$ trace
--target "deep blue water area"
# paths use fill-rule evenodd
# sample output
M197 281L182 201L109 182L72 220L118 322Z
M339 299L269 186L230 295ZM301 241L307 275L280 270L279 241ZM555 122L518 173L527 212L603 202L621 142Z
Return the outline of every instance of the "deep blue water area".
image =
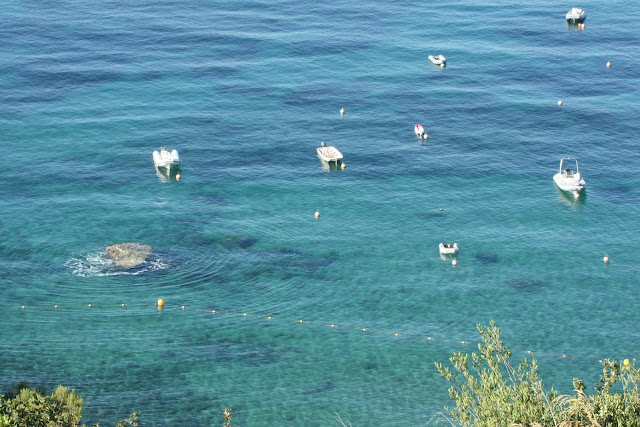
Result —
M584 30L566 24L565 14L573 5L541 0L519 5L490 1L379 2L239 1L4 1L0 18L0 136L3 146L0 229L0 392L22 380L52 388L60 384L74 388L85 400L83 423L113 424L137 410L147 425L218 425L223 407L233 408L234 425L339 426L338 416L354 425L434 425L449 400L447 386L433 365L457 351L473 352L479 339L475 326L495 320L516 362L534 352L546 386L570 393L574 376L595 385L603 358L635 358L638 352L640 160L638 135L640 128L640 37L633 25L640 13L621 1L581 3L587 14ZM588 188L578 199L558 189L552 181L561 157L577 157ZM154 248L144 265L125 271L106 256L106 245L140 241ZM155 171L151 153L162 146L179 150L182 163L179 180ZM330 167L315 155L322 140L342 151L346 169ZM455 265L438 253L439 242L457 242L461 249ZM447 67L433 66L426 57L445 54ZM430 138L417 140L412 129L419 122ZM167 303L161 312L154 304L160 297Z

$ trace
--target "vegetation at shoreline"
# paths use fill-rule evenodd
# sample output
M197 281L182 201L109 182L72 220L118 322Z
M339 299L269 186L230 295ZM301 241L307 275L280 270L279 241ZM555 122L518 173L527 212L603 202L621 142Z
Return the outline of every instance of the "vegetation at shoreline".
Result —
M638 386L640 379L640 369L636 367L636 361L624 360L622 364L610 359L601 361L603 372L591 395L585 393L586 387L580 378L573 379L574 395L560 395L552 388L547 392L539 375L537 361L533 355L522 361L516 370L511 364L511 352L500 339L500 331L492 321L487 329L477 325L483 341L478 345L479 353L465 354L457 352L449 359L453 366L453 370L436 362L439 373L450 383L449 394L457 406L450 408L445 405L446 418L451 425L472 426L515 426L530 427L543 426L566 427L640 427L640 394Z
M0 427L74 427L80 425L84 400L74 391L60 385L48 396L46 390L40 387L30 388L26 382L21 382L8 390L4 395L0 395ZM142 424L139 413L134 412L125 421L117 421L116 427L138 427ZM231 427L232 411L229 407L222 409L223 427ZM99 422L92 427L101 427Z
M82 411L84 403L83 399L72 390L60 385L49 396L42 387L30 388L26 382L21 382L8 390L4 395L0 395L0 427L43 427L78 426L82 417ZM117 421L117 427L140 426L139 413L132 413L128 419L123 421ZM99 423L93 427L99 427Z

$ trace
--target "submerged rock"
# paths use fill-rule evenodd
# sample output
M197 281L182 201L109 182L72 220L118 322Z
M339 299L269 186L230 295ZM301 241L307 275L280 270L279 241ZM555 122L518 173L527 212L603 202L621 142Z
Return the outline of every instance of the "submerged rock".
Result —
M152 250L151 246L136 242L131 242L127 243L122 243L106 247L106 251L110 258L116 262L120 267L129 268L135 267L145 262L146 259L150 254Z

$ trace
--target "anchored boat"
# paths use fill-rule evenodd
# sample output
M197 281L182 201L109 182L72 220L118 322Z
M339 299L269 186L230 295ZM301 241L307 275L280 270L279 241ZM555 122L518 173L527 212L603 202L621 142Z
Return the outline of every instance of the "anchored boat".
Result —
M571 23L583 23L586 18L586 12L582 9L577 7L573 7L566 15L566 20Z
M318 156L323 160L327 162L335 162L336 164L343 159L343 155L338 149L333 146L328 146L323 141L321 147L318 147L317 150Z
M165 169L169 173L173 170L179 169L181 164L178 153L174 148L170 153L166 147L161 147L161 151L153 151L153 160L156 167L160 169Z
M453 254L457 254L459 251L459 247L457 243L440 243L439 246L439 250L441 255Z
M574 158L564 158L560 160L559 172L553 176L553 180L560 189L564 191L573 192L577 194L586 189L586 183L579 171L578 159Z
M443 56L445 55L429 55L428 58L433 64L437 65L442 66L446 65L446 58Z

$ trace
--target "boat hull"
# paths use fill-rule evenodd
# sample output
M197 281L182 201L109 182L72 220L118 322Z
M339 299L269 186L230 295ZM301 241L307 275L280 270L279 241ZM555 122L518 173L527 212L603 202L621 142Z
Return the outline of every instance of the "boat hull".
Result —
M578 192L586 190L586 185L585 181L581 179L580 181L576 182L575 180L566 178L561 173L557 173L553 178L555 183L561 190L569 192Z
M175 171L179 169L181 164L178 154L177 150L173 150L170 152L163 150L162 152L154 151L153 154L153 158L154 164L156 168L165 170L170 173L171 171Z
M439 55L433 56L435 55L429 55L428 58L432 64L433 63L435 65L446 65L446 59L443 55Z
M343 158L342 154L335 147L331 146L324 147L317 147L317 151L319 158L326 162L340 162Z
M446 244L440 243L439 246L439 251L441 255L456 254L459 252L459 247L457 243L452 244Z
M583 10L578 8L574 8L566 14L566 18L567 22L575 24L584 22L586 19L586 12Z

